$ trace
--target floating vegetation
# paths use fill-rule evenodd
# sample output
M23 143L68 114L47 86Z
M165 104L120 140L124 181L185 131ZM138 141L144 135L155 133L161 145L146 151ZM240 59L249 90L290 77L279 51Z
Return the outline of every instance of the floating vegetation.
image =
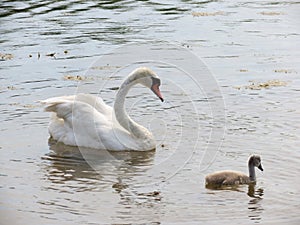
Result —
M211 16L224 15L225 15L225 13L220 11L216 11L218 12L192 12L192 16L197 17Z
M23 104L16 102L12 103L10 103L7 105L12 106L18 106L24 108L31 109L39 107L39 106L31 104Z
M27 105L22 105L22 107L30 109L33 108L37 108L37 106L35 105L29 104L25 104Z
M282 15L285 13L281 12L277 12L271 11L268 12L265 11L261 12L258 14L270 16Z
M274 80L270 80L266 82L258 82L248 81L252 83L251 84L243 86L235 86L234 88L239 90L243 88L245 89L256 90L267 89L273 87L280 87L288 85L286 81Z
M8 53L0 53L0 59L4 61L6 60L10 60L13 59L13 55Z
M77 76L67 75L63 77L64 80L79 81L94 80L94 79L90 77L75 75Z

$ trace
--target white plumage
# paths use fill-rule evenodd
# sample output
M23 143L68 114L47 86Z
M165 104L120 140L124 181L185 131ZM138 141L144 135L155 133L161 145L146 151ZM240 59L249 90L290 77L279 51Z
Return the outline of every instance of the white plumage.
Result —
M49 132L52 138L67 145L119 151L124 150L130 150L143 151L155 149L156 145L152 134L144 127L133 121L126 112L124 105L125 97L131 87L139 83L149 88L163 101L163 99L159 90L160 80L154 72L147 68L138 68L132 72L122 84L117 94L113 108L105 104L101 98L88 94L82 94L50 98L41 102L46 104L45 111L53 112L49 126Z

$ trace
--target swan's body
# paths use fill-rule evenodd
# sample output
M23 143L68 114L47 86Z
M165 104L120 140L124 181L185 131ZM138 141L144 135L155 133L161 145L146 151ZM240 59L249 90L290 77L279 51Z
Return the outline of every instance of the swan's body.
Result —
M101 98L88 94L77 94L79 95L56 97L41 101L47 105L46 111L54 112L49 125L49 132L52 138L67 145L119 151L124 150L146 151L155 149L156 144L152 134L144 127L133 121L126 113L124 103L126 95L131 87L139 83L149 88L163 101L162 97L159 90L160 80L156 74L147 68L138 68L127 77L119 89L115 101L113 108L105 104Z
M216 187L230 185L250 184L256 182L255 167L258 167L262 172L264 168L262 168L260 156L254 155L253 155L249 158L248 162L249 176L245 174L239 172L226 170L217 172L207 175L205 179L206 185L208 187Z

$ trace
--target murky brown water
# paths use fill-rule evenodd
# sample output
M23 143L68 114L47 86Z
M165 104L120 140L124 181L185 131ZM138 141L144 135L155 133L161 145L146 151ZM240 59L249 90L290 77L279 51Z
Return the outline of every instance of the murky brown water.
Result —
M233 1L169 1L162 3L155 1L69 1L46 1L39 3L32 1L0 1L0 119L1 123L0 148L1 161L0 184L0 206L1 224L185 224L254 224L299 224L300 191L299 172L300 150L300 119L299 12L300 6L298 2L264 1L245 2ZM133 58L114 58L119 47L148 40L163 43L159 49L166 54L157 55L157 62L145 63L158 73L163 83L161 89L167 102L161 104L144 88L137 87L131 92L127 102L128 110L133 118L153 131L158 143L156 151L141 153L130 152L114 153L75 148L48 142L47 128L49 116L36 101L54 96L73 94L77 92L100 93L107 103L112 105L116 90L125 74L136 65L123 66ZM257 172L258 181L255 187L242 186L234 190L205 190L204 175L217 170L231 169L247 172L246 163L248 156L253 153L261 154L265 172ZM200 79L200 87L193 78L200 78L193 72L190 77L185 72L189 69L196 71L202 64L196 65L191 54L196 54L212 72ZM155 48L149 55L156 58ZM78 84L78 75L83 79ZM173 63L165 64L171 58Z

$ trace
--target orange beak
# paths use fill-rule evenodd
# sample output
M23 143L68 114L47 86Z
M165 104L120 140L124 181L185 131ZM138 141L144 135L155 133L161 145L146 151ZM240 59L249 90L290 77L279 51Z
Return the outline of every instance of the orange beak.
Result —
M163 103L164 100L161 93L159 88L159 84L157 83L156 83L152 85L151 89L154 93L155 95L159 97L159 98Z

